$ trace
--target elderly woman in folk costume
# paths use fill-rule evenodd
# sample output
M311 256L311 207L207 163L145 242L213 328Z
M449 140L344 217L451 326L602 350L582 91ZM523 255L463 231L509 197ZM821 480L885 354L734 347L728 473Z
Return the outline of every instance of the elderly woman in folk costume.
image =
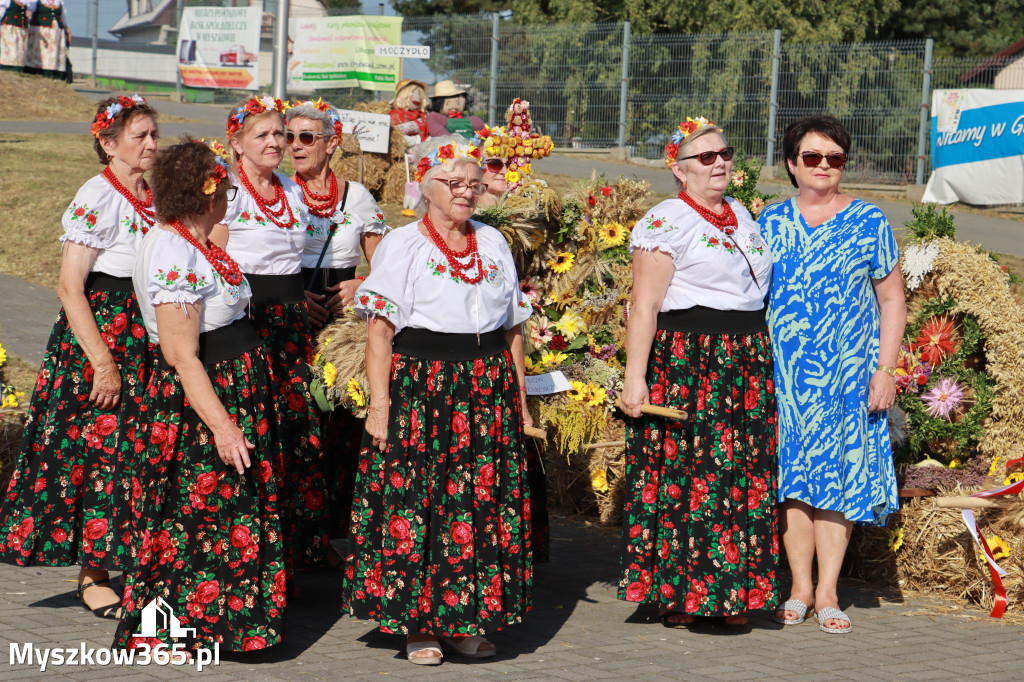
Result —
M295 101L288 111L286 138L295 173L293 179L300 186L310 218L302 259L302 273L311 325L319 329L354 301L355 292L361 280L354 275L363 255L368 263L387 228L380 209L367 189L359 183L336 177L329 164L332 155L339 145L342 127L338 111L327 102ZM314 469L323 471L327 484L329 503L325 532L332 532L340 526L343 534L347 527L356 460L364 424L344 409L321 414L322 447L326 461L310 463Z
M619 597L628 601L658 604L665 627L691 627L699 617L716 617L725 627L745 627L747 610L771 608L777 603L776 424L772 354L765 318L765 303L773 262L755 222L740 202L723 197L730 182L733 152L717 126L703 118L682 122L667 147L665 161L681 187L678 197L656 205L632 230L633 294L627 333L627 360L621 404L629 419L626 440L626 497ZM648 402L686 412L683 420L643 414L640 407Z
M389 232L374 254L373 271L357 292L356 309L369 319L366 361L371 400L358 472L343 593L344 608L356 618L378 620L382 631L406 634L409 662L427 666L441 663L441 644L465 657L492 657L497 650L482 634L520 621L529 604L532 575L529 496L525 467L523 426L532 424L525 402L522 326L533 308L519 289L513 258L502 235L493 228L470 219L483 188L479 150L457 135L429 141L416 150L417 172L427 209L423 220Z
M391 125L399 130L403 135L409 149L427 139L426 110L426 85L416 80L403 80L396 86L395 95L390 103L392 107L390 113Z
M435 85L435 92L430 98L430 110L426 115L427 131L430 137L436 137L452 134L459 134L468 139L472 137L475 131L481 130L485 125L482 120L477 117L466 114L465 110L469 104L468 94L465 89L460 89L451 80L442 80Z
M109 571L125 568L130 550L128 527L134 493L130 484L129 464L136 456L137 428L144 401L144 386L153 356L130 280L140 242L154 222L151 191L143 177L153 163L157 146L156 112L138 95L130 97L111 97L101 102L92 128L94 148L105 171L86 182L63 215L63 253L58 285L62 308L52 331L33 396L20 454L0 516L0 559L20 565L80 566L78 597L99 617L118 618L120 598L109 586Z
M837 581L854 523L885 526L888 515L898 509L897 485L886 413L896 399L895 369L907 315L897 243L890 224L877 206L842 193L839 187L852 140L847 128L833 116L810 115L793 122L784 132L783 151L791 183L799 190L796 197L765 209L759 219L775 259L769 319L777 361L775 374L779 399L780 492L783 540L793 579L791 596L775 613L774 620L789 625L802 623L812 609L821 630L837 635L852 631L851 618L838 608ZM812 566L817 559L817 586L813 584Z
M148 386L149 415L148 438L136 465L135 484L140 490L135 558L126 574L123 617L113 643L120 648L165 644L180 646L179 652L217 644L228 652L260 649L280 642L283 633L286 584L277 481L272 469L280 456L279 419L266 349L246 311L252 292L238 264L209 238L237 190L229 176L225 148L188 139L160 151L152 173L158 224L142 242L132 278L150 338L159 345L159 364ZM160 598L192 634L185 642L164 629L154 638L142 638L144 609Z
M285 112L289 105L268 96L240 102L232 111L226 128L234 159L234 178L241 191L229 203L222 226L213 233L214 242L225 243L245 274L253 293L248 313L267 344L277 396L281 403L283 428L280 435L283 454L281 487L284 540L294 567L319 565L327 555L326 506L326 483L317 462L321 456L319 421L309 389L309 362L313 356L305 288L300 269L310 222L301 188L289 178L275 172L284 157L286 142Z
M37 0L36 8L29 23L28 46L25 72L38 74L61 80L65 79L68 46L70 42L70 31L68 27L64 0Z
M23 71L26 65L28 46L29 25L38 0L0 0L0 70Z

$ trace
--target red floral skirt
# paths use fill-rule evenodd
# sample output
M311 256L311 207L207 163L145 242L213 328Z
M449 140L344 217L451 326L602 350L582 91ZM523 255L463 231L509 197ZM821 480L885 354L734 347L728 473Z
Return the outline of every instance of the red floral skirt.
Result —
M100 410L89 401L94 371L69 326L62 308L51 333L31 401L29 417L21 445L21 455L12 476L0 515L0 560L21 565L69 566L77 564L90 569L118 570L126 566L129 550L129 535L123 530L130 516L131 490L127 466L137 454L136 432L140 418L145 418L144 391L155 353L148 340L136 298L133 292L94 290L87 294L97 325L120 372L122 387L119 404L112 410Z
M623 600L658 604L662 608L704 616L736 615L750 609L772 609L778 602L777 570L778 554L776 503L777 493L776 416L771 345L767 331L751 334L705 334L657 330L647 369L651 403L687 411L689 420L679 421L650 416L629 420L626 437L626 486L622 543L622 569L618 595Z
M357 473L349 539L352 552L347 558L343 591L343 608L356 618L379 621L381 631L400 633L427 631L442 635L485 633L519 621L529 608L532 579L531 516L518 386L511 354L506 350L488 358L462 361L421 360L396 353L393 357L387 449L383 453L365 436Z
M125 574L124 613L115 637L114 647L132 648L142 641L182 642L187 648L212 647L215 641L225 651L247 651L277 644L283 635L287 586L275 463L281 459L276 404L270 393L271 378L264 349L260 347L206 368L217 397L254 447L250 454L251 467L242 475L219 458L212 433L188 404L176 372L162 364L148 390L152 413L144 434L146 446L135 467L132 483L137 493L134 558ZM131 635L140 634L145 621L143 609L158 597L164 600L184 628L195 628L194 636L178 639L163 631L146 641Z
M306 302L250 304L250 316L265 344L273 378L273 391L278 401L281 421L280 434L283 479L280 483L282 518L285 545L290 559L290 567L301 568L320 565L326 560L329 538L327 463L321 448L319 415L309 389L309 362L312 358L312 346Z

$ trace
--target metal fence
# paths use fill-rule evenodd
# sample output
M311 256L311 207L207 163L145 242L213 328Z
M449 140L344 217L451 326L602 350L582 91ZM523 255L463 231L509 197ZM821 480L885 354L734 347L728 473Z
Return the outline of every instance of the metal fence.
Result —
M855 144L847 177L858 182L921 183L928 160L928 105L932 88L989 87L999 65L983 59L931 59L930 40L833 44L782 44L775 32L710 35L631 35L628 23L522 26L491 15L405 18L402 41L431 46L433 56L421 67L426 81L448 78L468 87L475 98L474 111L494 124L514 97L530 100L534 122L560 146L577 148L623 146L634 156L657 159L676 124L688 116L705 115L723 126L731 143L747 155L778 162L784 126L804 114L828 112L837 115L850 129Z

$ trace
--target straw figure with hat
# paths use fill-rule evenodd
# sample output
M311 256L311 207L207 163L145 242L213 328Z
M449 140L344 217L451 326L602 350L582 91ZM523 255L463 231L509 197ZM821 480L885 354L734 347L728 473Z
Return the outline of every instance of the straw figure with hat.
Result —
M426 108L426 85L420 81L407 79L400 81L395 90L395 94L390 103L392 107L390 113L392 126L396 128L402 133L409 149L427 139Z
M426 117L428 134L432 137L454 134L464 135L467 139L473 136L474 132L480 130L484 127L484 123L480 118L465 114L465 110L469 105L469 97L467 91L457 86L450 80L443 80L434 85L434 93L430 98L430 111Z

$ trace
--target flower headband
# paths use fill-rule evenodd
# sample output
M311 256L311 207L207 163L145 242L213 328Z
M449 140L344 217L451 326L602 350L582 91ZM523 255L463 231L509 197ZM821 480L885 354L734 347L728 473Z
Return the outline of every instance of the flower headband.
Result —
M210 195L214 193L222 180L227 177L228 173L230 158L225 147L215 139L208 142L208 143L201 139L198 143L205 144L214 152L215 156L216 165L209 177L205 181L202 188L202 192L206 195Z
M99 139L101 131L106 129L112 124L115 117L123 111L138 106L147 105L146 99L136 94L131 97L122 96L118 96L117 101L111 104L103 111L97 114L95 119L90 128L91 133L95 138Z
M265 96L258 98L251 98L244 104L239 106L230 117L227 124L226 130L229 137L242 128L245 118L249 115L257 115L269 110L275 110L282 114L289 108L289 104L277 98L273 98L269 96Z
M461 157L480 165L482 156L479 148L472 143L462 144L449 143L431 151L418 162L415 172L415 182L421 182L425 174L433 167L447 164Z
M709 127L715 127L715 123L703 117L698 117L694 119L687 117L686 121L680 123L677 130L672 135L671 142L666 145L665 150L665 164L669 167L676 163L676 158L679 148L689 136L702 128Z
M290 108L297 108L303 106L309 106L321 112L328 113L332 119L335 135L342 136L342 124L339 113L331 104L322 100L322 97L315 101L309 100L301 101L297 100L292 103Z

